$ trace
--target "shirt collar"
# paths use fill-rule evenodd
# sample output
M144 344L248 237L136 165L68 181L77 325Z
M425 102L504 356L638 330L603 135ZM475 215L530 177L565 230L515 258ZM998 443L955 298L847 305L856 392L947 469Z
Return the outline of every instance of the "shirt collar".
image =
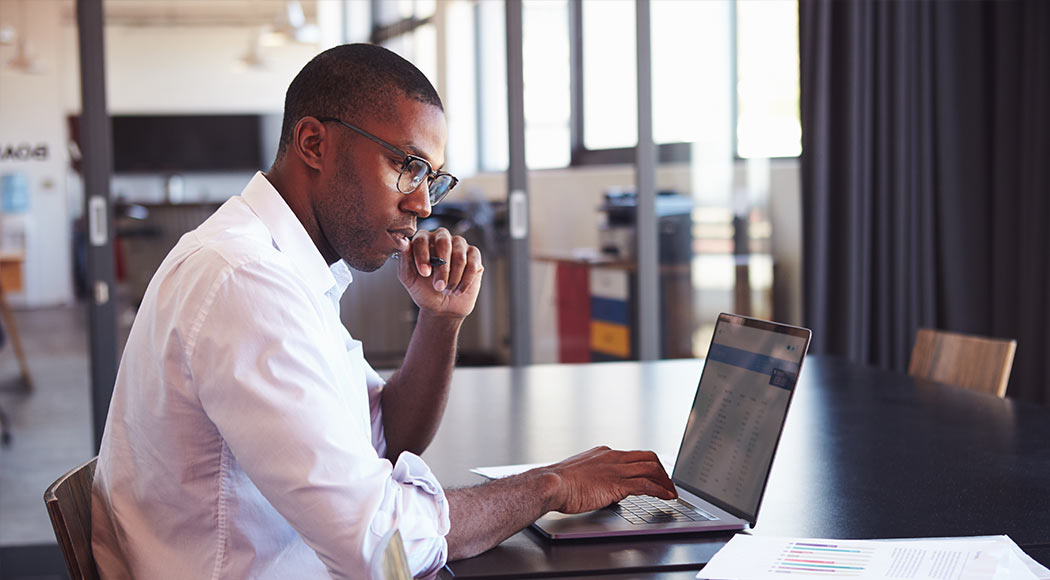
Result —
M300 221L277 190L273 186L261 171L256 173L240 195L269 231L273 242L276 248L289 256L290 262L309 286L319 293L327 293L334 288L340 296L352 280L350 270L342 260L336 261L330 268Z

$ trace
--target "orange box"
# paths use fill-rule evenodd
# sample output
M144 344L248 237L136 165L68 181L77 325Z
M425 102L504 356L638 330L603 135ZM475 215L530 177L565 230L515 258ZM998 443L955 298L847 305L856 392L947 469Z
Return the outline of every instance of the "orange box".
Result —
M0 254L0 284L5 292L20 292L23 288L23 271L24 255L20 254Z
M595 320L591 320L591 349L596 352L626 358L630 357L630 329L625 325L617 324Z

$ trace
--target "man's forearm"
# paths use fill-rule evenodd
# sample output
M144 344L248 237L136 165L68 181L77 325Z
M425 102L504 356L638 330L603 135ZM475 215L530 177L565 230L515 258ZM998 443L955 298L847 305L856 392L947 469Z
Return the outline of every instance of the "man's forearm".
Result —
M621 500L628 495L645 494L666 499L678 497L674 487L655 454L649 451L616 451L603 446L576 455L560 462L474 487L446 491L450 512L450 531L447 536L450 560L472 557L494 546L549 511L580 513L600 508Z
M553 503L559 477L548 471L536 470L467 488L446 490L450 514L450 532L446 537L449 548L449 560L456 560L470 557L482 553L528 525L553 508Z
M393 462L403 450L421 454L433 439L443 415L448 396L451 374L454 366L459 329L462 323L462 318L446 318L427 314L424 310L419 316L404 362L401 367L389 380L384 388L382 399L383 422L387 445L387 457Z

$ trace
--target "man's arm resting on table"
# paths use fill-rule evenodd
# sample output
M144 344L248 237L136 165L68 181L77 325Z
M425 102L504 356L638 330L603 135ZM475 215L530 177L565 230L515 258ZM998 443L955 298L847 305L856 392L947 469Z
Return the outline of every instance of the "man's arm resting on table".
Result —
M601 508L632 495L646 494L666 499L677 497L674 487L654 453L647 451L617 451L604 447L598 447L555 464L469 488L446 490L451 528L447 538L450 561L474 556L491 548L548 512L579 513Z

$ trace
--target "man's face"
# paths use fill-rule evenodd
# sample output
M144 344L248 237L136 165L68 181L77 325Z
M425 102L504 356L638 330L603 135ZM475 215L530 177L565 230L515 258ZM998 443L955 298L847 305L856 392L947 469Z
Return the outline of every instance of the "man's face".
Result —
M322 234L336 255L358 271L372 271L380 268L391 255L407 248L407 240L415 232L417 219L427 217L431 210L426 179L412 194L400 193L397 185L402 158L376 143L337 123L326 123L326 129L336 158L330 178L324 181L314 197L314 210ZM443 113L436 107L405 97L398 97L391 106L393 114L391 119L368 118L346 119L351 123L406 152L427 159L436 170L443 164L447 130Z

